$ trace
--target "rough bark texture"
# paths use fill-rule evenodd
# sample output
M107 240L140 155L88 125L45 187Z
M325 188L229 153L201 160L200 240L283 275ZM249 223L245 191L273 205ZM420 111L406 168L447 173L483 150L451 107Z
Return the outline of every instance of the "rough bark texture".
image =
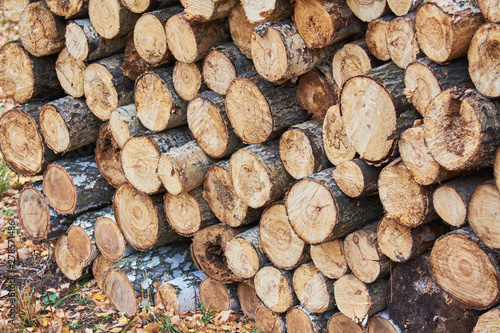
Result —
M358 18L365 22L369 22L382 16L386 11L386 0L370 0L366 1L356 0L346 0L349 7Z
M369 22L367 30L365 35L367 46L370 51L370 53L378 59L384 61L390 60L390 56L387 45L387 32L390 22L396 17L392 16L385 16L385 17L374 19Z
M310 251L312 260L317 268L327 277L331 279L338 279L349 272L349 268L345 257L343 240L337 239L334 240L315 245L311 245Z
M186 18L197 21L202 22L210 21L227 17L236 4L240 2L237 0L225 0L221 1L205 0L180 0L183 6L186 14Z
M264 305L263 304L258 297L255 290L253 278L245 281L239 282L237 292L240 305L241 305L241 309L245 314L251 318L256 319L256 312L259 307Z
M280 19L288 17L293 13L293 6L289 0L262 1L262 0L257 1L249 0L242 0L241 3L248 19L252 23L268 21Z
M263 333L286 333L285 315L283 314L277 313L273 311L264 305L257 307L255 318L257 328L262 328Z
M126 181L121 165L120 159L121 149L114 139L112 135L109 123L105 123L101 128L96 144L95 153L95 159L101 174L113 187L117 187Z
M198 94L208 89L207 86L203 80L202 73L202 62L192 63L188 64L183 62L177 61L174 67L172 75L172 79L174 87L179 96L185 100L190 101L196 98Z
M340 105L333 105L328 110L325 116L325 119L323 123L323 140L325 152L331 163L336 166L345 161L352 160L356 155L356 151L345 131L343 119L340 113Z
M199 271L192 271L169 281L159 286L155 295L155 306L163 309L166 311L173 311L174 314L177 314L188 311L195 311L196 309L195 296L200 294L200 284L206 277L204 273L198 270Z
M294 271L293 280L293 288L301 304L308 312L317 313L322 313L331 310L335 307L335 301L333 293L333 283L334 281L325 276L312 262L300 266ZM323 324L326 325L326 320Z
M326 333L364 333L365 331L361 323L357 323L350 318L343 314L342 312L338 312L331 316L328 321L326 329Z
M417 39L417 35L415 29L415 21L416 13L413 12L401 17L399 17L391 21L388 28L386 38L387 36L387 45L390 56L394 63L401 68L405 69L412 62L416 60L420 52L420 50Z
M470 201L468 201L468 218L470 226L478 237L491 249L496 251L500 250L500 221L496 213L499 209L500 201L500 195L494 181L488 181L477 186L470 197Z
M200 301L208 310L212 310L219 309L223 311L230 311L228 310L236 311L241 308L239 302L237 292L237 283L225 284L215 280L208 277L201 282L200 287L199 297Z
M128 139L135 136L139 136L149 131L147 128L145 128L137 117L137 114L135 104L130 104L125 106L120 107L112 111L110 116L109 125L114 139L120 148L122 148Z
M56 74L60 84L65 93L76 98L84 97L84 81L86 66L84 61L77 60L69 53L67 48L64 48L58 55L55 65Z
M126 35L133 30L134 26L140 15L132 12L122 5L121 0L89 0L89 17L96 31L103 37L109 39Z
M240 3L233 8L228 18L230 31L233 42L237 45L240 50L247 58L251 59L251 37L253 30L259 23L252 23L248 20L243 7Z
M348 161L344 161L337 166L338 167L332 170L332 176L338 186L346 196L355 198L373 194L378 191L378 187L377 183L379 174L381 170L373 166L368 165L364 160L358 158Z
M293 274L291 271L282 270L278 269L271 265L261 268L254 278L255 289L262 302L270 309L275 312L284 313L299 303L294 291L292 282Z

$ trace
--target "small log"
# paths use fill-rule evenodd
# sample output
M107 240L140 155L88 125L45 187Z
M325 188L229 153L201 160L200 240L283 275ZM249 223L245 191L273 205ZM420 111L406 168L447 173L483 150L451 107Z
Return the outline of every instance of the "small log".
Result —
M488 99L475 90L469 89L452 88L436 96L429 105L424 120L424 129L425 141L431 153L438 163L448 170L461 170L489 166L493 165L496 151L500 143L498 135L500 131L496 130L500 127L500 102Z
M335 307L335 300L333 294L333 283L334 281L325 276L319 270L312 262L300 266L294 271L293 278L293 288L301 304L308 312L317 313L322 313L331 310Z
M390 22L396 17L392 16L386 16L376 19L370 21L365 35L367 46L371 54L378 59L382 61L386 61L390 60L390 56L389 51L387 45L387 32Z
M43 191L47 198L48 203L60 214L66 215L67 214L77 215L90 209L95 209L105 206L111 202L115 188L109 185L99 172L98 167L93 156L89 156L58 161L50 164L44 174L43 185Z
M88 0L45 0L46 3L51 12L58 16L61 16L68 20L69 19L81 18L88 16Z
M102 216L97 219L94 226L95 242L101 255L105 257L107 261L116 262L136 252L136 250L130 246L124 237L113 215L112 217L108 216Z
M241 3L249 22L254 23L260 23L266 21L271 21L286 18L291 16L293 12L293 4L288 0L278 0L270 2L263 1L259 2L256 2L252 0L242 0Z
M127 37L127 39L124 54L122 69L123 75L134 81L142 74L148 70L154 67L142 59L139 55L134 44L133 31Z
M479 317L477 323L474 327L473 333L486 333L493 332L498 329L499 322L500 318L500 307L497 307L490 310Z
M340 105L333 105L328 110L325 116L325 119L323 123L323 140L325 153L331 163L336 166L345 161L352 160L356 155L356 151L345 131L344 124L340 111Z
M229 284L224 284L216 280L207 277L200 283L199 297L200 303L210 310L219 310L226 311L230 310L235 311L239 310L241 307L239 303L237 292L237 284L233 283Z
M288 82L281 85L277 85L270 82L258 75L256 71L251 71L233 80L228 89L226 95L226 111L234 131L245 143L261 143L277 137L287 128L291 125L301 123L307 120L308 116L306 111L301 109L298 103L295 91L295 84Z
M55 16L47 7L45 2L39 2L32 3L26 7L19 22L19 31L20 39L24 47L28 52L37 57L41 57L56 54L64 48L65 42L65 37L66 21L60 17Z
M418 8L415 23L415 28L420 48L428 58L437 63L443 64L453 59L461 57L466 55L471 39L478 28L485 22L477 3L477 1L471 0L458 1L446 0L434 0L427 1Z
M285 168L290 175L295 179L299 179L322 170L331 166L324 149L322 130L323 125L314 120L291 126L281 137L279 144L279 154Z
M215 47L208 53L203 62L203 78L209 88L220 95L225 95L230 83L237 77L246 72L253 70L253 63L250 59L246 58L236 45L233 43L226 43Z
M177 60L187 63L193 63L203 59L214 46L224 43L229 37L229 27L226 21L222 19L206 22L200 22L189 20L184 12L171 17L165 25L166 34L168 45L172 53Z
M332 168L330 168L303 178L295 183L286 196L286 206L292 228L301 239L310 244L316 244L342 237L364 225L377 219L382 215L382 206L377 196L370 196L362 198L349 198L340 190L331 176Z
M361 281L352 274L348 274L337 280L334 285L334 293L337 306L340 311L348 317L358 323L363 322L369 316L387 308L387 303L386 294L388 290L388 279L382 279L370 284L366 284Z
M341 312L338 312L331 316L328 321L326 329L326 333L364 333L365 331L361 323L357 323L350 318L345 315Z
M290 225L284 202L278 201L269 205L262 214L259 224L259 229L260 247L275 267L282 269L291 270L310 259L309 250L309 246L297 236Z
M146 72L138 77L135 83L135 101L137 116L143 125L147 128L153 131L158 132L171 128L181 126L187 124L187 102L180 97L175 90L172 80L173 67L165 67Z
M338 279L349 272L349 268L345 257L343 240L337 239L334 240L315 245L311 245L310 251L312 260L317 268L327 277L331 279Z
M179 96L185 100L190 101L196 98L198 94L208 89L206 85L203 81L202 72L201 74L202 62L188 64L183 62L177 61L175 64L172 75L172 79L174 87Z
M218 221L213 213L210 209L208 204L202 196L203 188L199 187L189 192L186 192L178 195L174 195L170 193L166 193L163 198L164 202L164 208L168 223L169 223L178 234L188 237L193 236L199 230L218 223Z
M251 23L246 16L244 8L241 4L237 4L233 9L228 17L230 32L233 42L237 45L240 50L247 58L252 59L251 52L251 38L254 28L260 23Z
M64 153L84 146L97 140L102 123L90 110L83 99L77 99L70 96L67 96L48 103L44 105L40 112L40 129L46 143L55 153Z
M123 54L119 54L99 60L91 64L87 67L85 72L84 87L87 104L91 111L100 119L104 121L109 120L111 111L121 106L130 104L134 101L133 86L134 82L127 77L123 75Z
M401 331L398 325L394 323L394 321L390 318L387 310L378 313L371 317L366 326L367 333L400 333Z
M415 11L418 7L418 6L424 2L423 0L387 0L387 3L392 12L398 16L403 16L411 12Z
M170 7L171 6L176 5L180 2L177 0L120 0L123 5L128 9L133 12L138 14L157 9L162 8Z
M241 306L241 310L245 313L244 314L254 319L256 318L256 313L258 308L263 305L262 301L258 297L255 290L253 278L245 281L240 282L238 285L237 291L239 302Z
M282 313L286 312L294 306L298 304L298 299L294 292L292 283L293 275L292 271L281 270L271 265L262 268L257 272L254 278L254 282L256 293L264 304L271 310L275 312Z
M285 314L276 313L264 305L257 307L255 316L255 320L257 328L261 328L263 333L285 333L286 331Z
M474 35L469 45L468 54L469 73L474 85L479 92L487 97L496 98L500 97L500 83L498 66L500 66L500 61L498 55L500 51L500 23L488 23L481 26Z
M223 96L211 91L204 91L189 103L187 111L187 117L188 125L196 141L201 149L208 155L213 158L222 158L229 157L238 148L242 146L241 141L236 135L231 127L227 114Z
M420 50L415 29L415 21L416 13L413 12L397 18L391 21L387 30L386 40L389 53L392 60L396 65L403 69L405 69L411 63L417 60L417 56L420 54Z
M157 174L158 165L162 154L163 154L192 140L193 139L187 127L181 127L159 133L149 134L130 138L123 147L121 153L121 163L124 174L128 182L137 189L145 193L152 194L163 191L162 183Z
M381 252L395 262L405 262L432 248L436 239L444 234L445 228L441 222L431 223L411 228L398 224L395 220L388 217L384 217L379 222L377 230L377 242Z
M109 123L105 123L101 128L96 144L95 153L95 158L99 171L109 184L116 188L126 181L121 165L120 158L121 149L113 138L110 128Z
M57 239L54 249L54 256L58 267L61 272L69 279L75 281L83 278L90 275L89 267L82 264L71 252L68 247L67 240L67 236L63 235Z
M196 311L196 304L194 300L197 293L200 294L200 284L206 277L202 271L193 271L167 282L159 286L155 295L155 307L160 308L167 312L172 311L174 315L188 311Z
M500 250L500 220L497 213L500 206L500 194L494 182L492 181L488 181L475 187L468 203L468 216L469 224L477 237L482 241L491 249L496 251Z
M89 18L86 19L80 19L69 22L66 28L65 38L68 51L76 60L83 61L92 61L110 56L123 51L126 44L126 35L111 39L106 39L99 35L92 25Z
M92 273L97 283L97 286L102 289L103 287L104 277L107 270L112 266L113 266L114 262L107 259L101 254L100 253L94 261L93 260L92 269Z
M239 150L231 156L229 167L231 179L236 193L241 200L249 206L253 208L258 208L278 199L282 198L291 185L293 178L286 171L278 155L279 149L279 142L276 140L260 144L256 144L245 147Z
M498 3L496 3L496 0L478 0L477 2L482 14L487 21L492 22L500 22L500 8L498 7Z
M29 4L37 0L2 0L0 3L0 8L4 17L8 20L14 23L19 23L22 14Z
M347 4L354 14L361 20L365 22L369 22L375 19L379 18L387 12L386 5L386 0L371 0L367 1L353 0L346 0Z
M16 102L20 104L36 100L48 100L57 98L63 96L63 91L58 80L55 68L56 56L36 57L32 55L21 45L20 41L12 41L4 45L0 50L0 85L5 94Z
M181 0L182 5L184 6L185 14L187 19L202 22L210 21L227 17L231 11L239 2L238 0L224 0L220 1L206 0Z
M159 195L155 196L150 196L136 190L129 183L123 183L116 191L113 201L113 208L115 215L116 221L119 227L127 241L133 248L139 251L145 251L169 244L181 242L187 239L180 236L171 228L167 221L164 210L163 198Z
M202 185L204 180L204 174L212 164L216 161L203 152L194 139L178 147L172 148L167 152L162 154L159 160L157 170L157 174L163 185L170 194L177 195L190 191Z
M61 86L65 93L75 98L79 98L84 97L84 80L86 68L87 67L84 61L77 60L69 53L67 48L64 48L59 54L55 66L57 77Z
M136 23L134 29L134 44L138 53L141 58L151 65L159 65L171 62L173 62L175 59L167 44L165 25L168 20L173 16L183 11L182 6L174 6L149 12L142 15L141 16Z
M298 305L289 310L286 315L286 324L287 332L292 333L314 333L325 332L326 327L327 323L327 319L332 315L332 310L324 313L311 313L308 309L301 305Z
M225 160L212 165L206 172L203 187L203 196L218 219L223 223L233 227L238 227L249 224L259 220L262 209L253 209L243 202L237 195L232 183L229 172L229 160Z
M92 24L98 34L107 39L111 39L126 35L133 30L134 26L140 15L137 14L130 11L118 0L88 0L89 2L88 6L89 16Z
M350 197L355 198L370 195L376 193L378 190L378 185L377 183L379 174L382 169L368 165L363 159L356 158L356 159L341 162L336 168L332 170L332 176L336 183L343 193Z
M123 148L124 145L129 138L146 134L149 130L143 126L137 116L136 108L135 104L130 104L125 106L119 107L111 112L109 122L109 126L112 133L114 139L119 148Z

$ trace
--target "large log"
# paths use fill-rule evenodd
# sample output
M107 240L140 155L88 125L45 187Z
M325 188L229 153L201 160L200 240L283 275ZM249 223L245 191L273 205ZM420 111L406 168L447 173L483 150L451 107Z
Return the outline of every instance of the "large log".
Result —
M135 136L139 136L143 134L146 134L149 130L143 126L138 118L135 104L130 104L125 106L120 107L112 111L110 117L109 122L109 126L112 133L114 139L120 148L123 148L128 139Z
M356 0L346 0L349 7L358 18L365 22L369 22L382 16L386 11L386 0L370 0L366 1Z
M496 0L478 0L478 5L481 10L482 14L485 18L487 21L494 22L500 22L500 9Z
M290 0L259 1L247 0L242 0L241 3L248 19L252 23L254 23L281 19L289 17L293 12L293 6Z
M293 272L278 269L271 265L261 268L254 277L254 283L257 294L263 303L270 309L275 312L282 313L286 312L294 306L298 304L298 299L294 292L292 280L293 276Z
M368 165L364 160L358 158L347 161L344 161L338 165L335 169L332 170L332 176L335 181L344 194L353 198L374 194L378 191L378 187L377 183L379 174L381 170L376 167Z
M273 311L264 305L257 307L255 318L257 328L261 328L263 333L286 333L285 315L283 314L277 313Z
M130 11L118 0L89 0L88 9L91 22L98 34L107 39L113 39L113 38L126 35L133 30L134 26L140 15L137 14Z
M205 306L208 310L217 309L224 311L233 310L231 311L236 311L241 308L239 302L237 294L237 284L233 283L229 284L224 284L207 276L200 284L199 299L201 304Z
M252 23L248 20L243 7L240 3L233 8L228 18L230 31L233 42L237 45L240 50L247 58L251 59L251 37L253 30L259 23Z
M84 17L88 16L88 0L46 0L45 2L50 10L56 15L64 17L66 19L72 19Z
M208 89L203 79L201 71L202 69L202 62L192 63L188 64L183 62L177 61L175 64L172 75L172 79L174 87L179 96L185 100L190 101L196 98L198 94Z
M349 268L345 257L343 240L337 239L334 240L315 245L311 245L310 251L312 260L317 268L327 277L331 279L338 279L349 272Z
M238 0L224 0L220 1L206 0L181 0L181 2L184 7L187 19L203 22L210 21L227 17L231 11L239 2Z
M143 13L149 11L155 10L156 9L163 8L178 4L180 2L177 0L120 0L123 5L131 11L135 13Z
M2 0L0 3L0 8L4 17L8 20L15 23L19 22L22 14L26 8L29 4L37 0Z
M105 259L114 263L136 252L136 250L130 246L124 237L113 215L112 217L106 216L99 217L96 221L94 226L95 242L99 250L100 254L106 258Z
M206 277L202 271L193 271L169 281L159 286L155 295L155 307L160 308L167 312L173 311L173 314L177 314L188 311L196 311L196 305L194 301L197 294L200 295L200 284Z
M361 323L357 323L347 316L341 312L338 312L331 316L328 321L326 329L326 333L364 333L365 331Z
M67 240L67 236L63 235L57 239L54 249L54 256L57 265L61 272L69 279L74 281L86 277L90 274L90 267L85 265L76 258L68 248Z
M331 163L336 166L345 161L352 160L356 155L356 151L345 131L344 124L340 111L340 105L332 105L327 112L323 124L323 140L325 152Z
M59 54L55 66L57 77L64 92L73 97L79 98L84 96L84 80L86 68L87 67L84 61L77 60L69 53L67 48L64 48Z
M317 333L324 332L326 328L327 323L327 319L332 315L332 311L321 313L312 313L306 308L300 305L289 310L286 315L286 324L287 332L292 333Z
M240 282L238 285L237 291L239 302L241 306L241 310L249 317L255 319L256 317L256 312L259 307L264 305L263 304L258 297L255 290L253 278L245 281Z
M302 306L310 312L315 313L322 313L331 310L335 307L335 299L333 293L333 285L334 281L325 276L312 262L299 266L294 272L292 281L294 290Z
M395 19L391 21L387 30L386 40L390 57L395 64L401 68L405 69L411 63L417 60L417 56L420 54L420 50L415 29L415 21L416 13L414 12Z
M100 173L113 187L117 187L126 181L121 165L120 159L121 149L114 139L112 135L109 123L105 123L101 128L96 144L95 153L95 159Z
M373 56L380 60L385 61L390 60L390 56L387 45L387 32L390 22L396 17L392 16L386 16L376 19L370 21L365 35L367 46Z
M477 236L491 249L496 251L500 250L500 220L497 213L499 211L500 203L500 194L497 187L493 181L488 181L477 186L470 197L470 201L468 203L468 215L469 225Z

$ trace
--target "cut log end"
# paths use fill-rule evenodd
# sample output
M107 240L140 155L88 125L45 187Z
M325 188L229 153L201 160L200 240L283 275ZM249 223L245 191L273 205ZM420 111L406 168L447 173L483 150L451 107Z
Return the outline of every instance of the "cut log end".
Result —
M329 108L326 114L324 123L323 124L323 139L325 152L330 162L334 165L338 165L344 161L352 160L356 155L356 151L345 131L344 124L342 117L340 114L340 109L339 105L334 105Z
M456 191L453 187L443 184L438 187L433 193L432 201L437 214L447 223L452 226L458 227L462 226L466 222L467 214L467 202L465 202L459 192Z
M327 324L327 333L364 333L365 331L360 323L357 323L348 317L344 313L339 312L330 317Z
M82 27L78 24L74 22L69 22L66 28L66 47L68 51L76 60L83 61L87 59L89 52L89 47L86 34Z
M399 224L389 217L384 217L379 223L377 231L377 240L380 247L381 251L393 261L398 262L404 262L409 259L413 249L413 241L411 232L411 228Z
M121 153L121 149L115 140L111 132L109 121L101 127L100 133L96 143L95 154L95 159L100 173L113 187L117 187L126 181L121 165L120 157Z
M205 57L203 64L203 77L209 88L218 94L225 95L230 83L237 77L236 69L231 61L224 52L218 50L214 50Z
M254 278L255 288L257 294L264 304L273 311L280 313L285 312L295 305L295 301L294 294L291 283L287 278L279 269L271 266L266 266L258 271Z
M102 289L103 287L104 279L106 271L112 266L113 266L114 262L107 259L102 255L98 255L96 259L93 262L92 267L92 271L93 275L96 280L98 287Z
M287 49L280 33L275 29L269 28L262 37L257 32L253 31L251 42L252 58L254 62L256 70L267 80L273 82L277 82L283 79L287 73L289 64Z
M178 233L185 236L193 236L200 228L202 224L202 219L200 207L195 198L188 192L175 195L168 193L164 195L164 207L167 218L170 224L176 231Z
M398 326L395 325L391 320L380 315L379 315L372 316L367 325L367 333L400 333L401 331Z
M93 249L91 241L87 233L83 227L79 225L72 225L68 230L67 236L68 248L75 257L78 260L84 264L87 265L92 255Z
M343 245L343 241L339 240L333 240L322 244L312 245L310 250L312 259L316 267L327 277L333 279L338 279L346 274L349 270L346 258L345 257Z
M173 81L174 87L176 91L180 97L187 101L190 101L197 97L203 82L202 75L199 68L196 63L190 63L190 64L178 61L175 65L173 71Z
M210 278L206 278L201 282L200 287L200 301L203 305L209 309L219 309L225 311L230 310L231 306L231 296L226 286L220 282Z
M293 288L302 306L303 306L309 311L313 313L321 313L330 310L334 307L334 298L332 294L333 290L333 282L327 279L314 264L305 264L296 269L293 276ZM298 332L303 332L299 330Z
M30 57L27 51L22 47L20 43L7 43L0 51L0 85L7 96L9 96L18 103L25 103L30 99L34 91L35 79Z
M21 191L18 199L19 215L19 221L26 235L32 239L37 240L43 240L49 232L50 224L50 213L48 205L42 193L37 188L30 186L25 186Z
M4 16L10 21L13 22L19 22L21 18L21 16L25 9L29 4L31 0L3 0L0 6Z
M365 36L366 36L367 47L373 55L375 57L380 60L385 61L390 60L390 56L389 51L387 47L387 41L386 34L390 23L390 19L385 20L383 19L375 19L368 24L368 28Z
M165 28L161 20L154 15L146 13L142 15L136 23L134 29L134 44L139 55L143 59L148 63L152 65L156 65L165 62L166 53L169 52L165 32ZM171 54L169 58L173 58Z
M50 164L44 174L43 191L47 198L48 203L58 212L62 214L71 214L75 209L77 197L76 192L76 188L72 178L66 171L65 169L56 164Z
M493 182L486 182L476 187L470 199L468 207L469 211L468 214L469 224L479 238L490 248L494 250L500 250L500 221L497 213L500 208L500 194L496 186Z
M365 22L369 22L382 16L386 9L386 1L380 0L370 0L366 1L356 0L346 0L349 7L357 17L361 20Z
M109 261L116 262L122 258L126 247L126 242L121 231L118 226L114 221L107 217L101 217L96 221L94 230L95 234L95 240L98 248L102 255Z
M414 15L409 15L411 16L400 17L393 20L390 24L387 33L387 42L389 53L393 62L399 67L405 69L411 63L417 59L417 55L421 52L417 40L416 33L414 29Z
M346 45L335 54L332 60L332 74L337 86L341 87L347 80L357 75L360 75L369 71L372 67L372 62L366 50L355 43L351 43Z
M256 326L263 329L263 332L284 333L286 332L285 322L283 317L279 314L273 311L265 306L261 306L257 308L255 318L256 322Z
M109 120L111 112L119 106L119 96L113 82L113 76L105 67L97 63L93 63L87 67L85 72L84 87L87 104L93 113L100 119L104 121Z
M241 4L237 4L231 12L228 19L229 23L230 31L233 42L237 45L240 50L247 58L251 59L251 37L254 29L259 23L250 23Z
M255 319L256 317L256 312L259 307L264 305L263 304L258 297L255 290L254 285L253 278L239 283L237 291L238 297L241 307L242 311L248 316Z
M487 21L494 22L500 22L500 8L499 8L497 0L478 0L478 5L481 11L483 16L485 17Z
M56 74L61 86L66 93L72 97L79 98L84 96L84 80L86 68L86 65L83 60L78 60L68 53L67 47L60 52L56 62Z
M228 243L225 254L227 259L228 267L238 276L245 279L252 278L257 272L260 267L260 263L258 253L254 248L251 243L244 239L239 238L235 238Z
M308 314L303 310L299 307L294 307L287 312L286 317L286 322L287 332L294 333L312 333L319 332L315 328Z
M103 290L112 303L120 312L124 312L126 316L130 317L135 315L138 311L137 301L137 297L130 282L126 275L122 273L119 269L111 269L106 273L103 286Z
M57 108L49 104L43 107L40 114L40 128L43 135L46 143L53 151L57 153L61 153L66 152L69 148L71 143L69 130L62 116L58 113Z
M441 87L436 77L430 68L420 61L409 64L405 72L405 90L404 92L409 102L413 104L418 112L424 116L425 116L425 111L430 101L442 91Z
M59 238L56 243L54 250L54 254L57 265L61 271L68 279L73 280L78 280L82 275L85 267L72 253L69 249L67 241L67 236L64 235Z
M292 128L287 131L281 136L280 141L279 154L284 166L287 171L293 178L298 179L302 178L316 172L319 166L318 165L317 152L314 151L314 144L308 136L306 131Z
M190 22L184 15L180 14L174 16L168 20L165 27L167 42L172 53L177 60L187 63L193 63L198 60L198 44L196 32L191 26Z

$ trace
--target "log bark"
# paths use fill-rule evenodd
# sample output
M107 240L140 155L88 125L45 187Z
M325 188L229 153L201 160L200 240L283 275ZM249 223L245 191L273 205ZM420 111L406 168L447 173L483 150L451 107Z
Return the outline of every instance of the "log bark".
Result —
M314 120L291 126L281 137L279 145L279 154L285 168L290 175L294 178L299 179L322 170L331 166L324 149L322 130L323 125Z
M336 183L343 193L350 197L355 198L369 195L377 193L378 189L378 185L377 182L381 169L369 165L362 159L357 158L349 161L344 161L341 163L336 168L332 170L332 176Z
M334 240L315 245L311 245L310 251L312 260L317 268L327 277L331 279L338 279L349 272L349 268L345 257L343 240L337 239Z
M234 131L245 143L261 143L277 137L287 128L292 125L304 122L308 117L307 112L301 109L298 103L295 91L295 84L291 83L285 83L281 85L274 84L266 80L260 76L254 70L233 80L228 89L226 95L226 111Z
M391 21L388 28L386 37L388 50L392 60L399 68L406 69L409 64L417 60L418 55L420 54L420 50L415 29L415 21L416 13L413 12L397 18Z
M468 204L468 215L469 225L477 236L491 249L496 251L500 250L500 221L496 213L498 211L500 203L500 194L494 182L491 180L476 186L470 197Z
M326 333L364 333L365 331L362 324L357 323L350 318L345 315L341 312L338 312L331 316L328 321L326 329Z
M54 256L58 267L61 272L69 279L75 281L83 278L90 275L89 267L82 264L72 253L68 248L67 240L67 236L63 235L57 239L54 249Z
M392 16L386 16L376 19L370 21L365 35L367 46L371 54L378 59L384 61L390 60L390 56L389 51L387 45L387 32L390 22L396 17Z
M193 236L199 230L212 225L219 223L212 211L210 209L208 204L202 196L203 188L199 187L191 191L176 195L167 192L164 196L164 209L167 217L167 221L178 234L188 237Z
M275 312L282 313L286 312L294 306L298 304L298 299L294 292L292 283L293 273L290 271L281 270L271 265L262 268L258 271L254 278L255 289L259 297L266 307Z
M478 0L478 5L485 19L490 22L500 22L500 9L496 0Z
M19 22L22 14L26 8L29 4L37 0L2 0L0 3L0 8L2 11L4 17L8 20L15 23Z
M239 302L241 306L241 309L246 315L255 320L256 318L256 313L258 308L263 305L262 301L258 297L255 290L253 278L245 281L240 282L238 285L237 291Z
M115 263L112 261L110 261L103 256L104 255L99 254L95 260L93 261L92 268L92 273L97 283L97 286L102 289L103 287L104 278L106 271Z
M142 59L139 55L134 44L133 31L127 36L127 40L125 48L123 62L122 71L125 76L134 81L142 74L148 70L154 67Z
M379 18L387 12L386 5L386 1L382 0L371 0L367 1L353 0L346 0L349 7L357 17L361 20L365 22L369 22L375 19Z
M486 333L493 332L497 329L499 321L500 315L500 307L496 307L481 315L478 319L477 323L474 327L473 333Z
M134 26L140 15L137 14L130 11L118 0L89 0L88 9L91 22L98 34L107 39L113 39L113 38L126 35L133 30Z
M230 311L228 310L236 311L240 309L241 307L239 303L237 292L237 284L233 283L229 284L224 284L219 281L207 277L201 282L200 286L199 297L201 304L205 306L207 309L212 310L219 309L223 311Z
M358 199L349 198L340 190L331 176L332 169L330 168L304 178L295 183L286 196L286 207L292 227L298 236L307 243L316 244L342 237L364 225L377 219L382 216L382 207L376 195Z
M325 116L325 119L323 123L323 140L325 152L330 162L336 166L345 161L352 160L356 155L356 151L345 131L343 118L340 113L340 105L333 105L328 110Z
M122 232L119 227L113 213L112 217L103 216L98 218L94 225L95 241L101 255L105 257L106 260L114 263L136 252L136 250L130 246L124 237Z
M177 4L180 2L177 0L120 0L123 5L128 9L133 12L138 14L157 9L172 6Z
M88 0L46 0L46 3L51 12L56 15L61 16L68 20L68 19L72 19L86 17L88 16Z
M264 305L257 307L255 318L257 328L262 328L263 333L286 333L285 315L283 314L277 313L273 311Z
M309 246L297 236L290 225L284 202L278 201L269 205L262 214L259 224L259 229L260 247L275 267L287 270L291 270L310 259L309 250Z
M244 8L241 4L237 4L233 9L228 17L230 32L233 42L237 45L240 50L247 58L252 59L251 50L251 37L254 29L259 23L251 23L246 16Z
M184 7L187 19L202 22L210 21L227 17L231 11L239 2L238 0L225 0L221 1L205 0L181 0L181 2Z
M269 2L268 1L264 1L242 0L241 3L248 19L252 23L258 23L266 21L271 21L286 18L291 16L293 12L293 7L292 3L288 0L277 0Z
M474 85L479 92L487 97L496 98L500 97L500 70L498 69L500 65L499 55L500 51L500 23L488 23L481 26L475 33L469 45L468 54L469 73Z
M293 278L293 288L302 306L308 311L305 312L318 313L322 313L331 310L335 307L335 301L333 293L333 285L334 281L325 276L312 262L300 266L294 271ZM322 324L326 326L326 321Z
M69 23L66 28L65 38L68 51L76 60L83 61L92 61L107 57L119 52L123 52L126 44L126 35L111 39L106 39L99 35L92 25L89 18L75 20Z
M91 64L87 67L85 72L84 87L87 104L91 111L100 119L105 121L109 120L111 111L121 106L130 104L134 101L133 86L134 82L127 77L123 75L123 54L119 54L99 60Z
M423 4L418 8L415 23L415 27L419 44L421 49L426 55L430 59L438 63L443 64L453 59L461 57L466 55L469 44L476 30L484 23L484 19L478 6L477 1L467 0L458 1L444 0L432 0Z
M76 158L58 161L50 164L44 174L43 187L43 191L47 198L48 203L60 214L66 215L67 214L77 215L90 209L95 209L105 206L111 202L115 190L101 175L93 156L88 157Z
M58 55L55 67L57 78L64 92L73 97L78 98L84 97L84 80L86 68L87 67L84 61L77 60L69 53L67 48L64 48Z
M213 47L223 43L229 39L229 27L226 21L222 19L202 23L188 19L184 12L174 16L168 20L165 26L168 45L172 53L177 60L187 63L193 63L204 58Z
M182 242L188 240L177 234L170 226L167 221L164 210L163 198L159 195L155 196L150 196L136 190L129 183L123 183L116 191L113 201L113 208L115 215L116 221L128 243L135 249L139 251L145 251L169 244Z
M105 123L101 128L96 144L95 153L95 158L99 171L109 184L116 188L126 181L121 165L120 159L121 149L113 138L110 128L109 123Z
M431 153L438 163L448 170L463 170L469 168L489 166L493 165L495 154L500 142L497 135L500 124L500 102L490 100L480 94L476 90L468 89L453 88L436 96L429 105L424 120L424 129L425 141Z
M111 131L114 139L119 148L123 148L124 145L129 138L146 134L149 130L143 126L138 118L135 104L131 104L124 106L120 107L112 111L110 116L109 125Z
M192 140L193 139L187 127L181 127L159 133L149 134L130 138L123 147L121 153L121 163L124 174L128 182L137 189L145 193L150 194L161 192L163 189L161 180L157 174L158 165L162 154L163 154Z
M135 85L135 102L138 118L145 127L153 131L158 132L171 128L181 126L187 124L187 102L180 97L175 90L172 80L173 67L165 67L146 72L137 78Z
M39 2L35 2L26 7L19 22L19 31L20 39L24 47L28 52L37 57L41 57L55 54L64 48L65 42L65 37L66 21L60 17L55 16L47 7L45 3Z
M180 97L187 101L191 101L197 97L198 93L201 93L208 89L203 79L201 71L202 69L202 62L188 64L183 62L177 61L174 67L172 75L172 80L176 91Z
M286 324L287 332L292 333L315 333L324 332L326 328L327 323L327 319L331 316L333 312L329 311L324 313L313 313L309 311L303 305L298 305L288 311L285 318L286 320Z
M232 183L229 172L229 160L225 160L212 165L206 172L203 187L203 196L218 219L223 223L233 227L237 227L249 224L259 220L262 209L253 209L243 202L237 195Z
M231 179L236 193L241 200L249 206L253 208L260 208L273 201L282 198L291 185L293 178L286 171L278 155L279 147L278 140L266 142L267 143L250 145L239 150L231 156L229 167Z
M371 317L367 324L367 333L397 333L402 332L398 325L394 323L394 321L390 318L387 310L377 313L377 314Z
M195 303L196 294L200 295L200 284L206 277L204 273L198 270L199 271L193 271L169 281L159 286L155 295L155 307L160 308L167 312L172 311L174 315L188 311L196 311L196 301Z
M22 104L29 101L54 99L63 96L63 91L58 80L55 68L56 56L36 57L27 52L19 41L12 41L4 45L0 50L0 85L5 94L11 98L17 103Z

